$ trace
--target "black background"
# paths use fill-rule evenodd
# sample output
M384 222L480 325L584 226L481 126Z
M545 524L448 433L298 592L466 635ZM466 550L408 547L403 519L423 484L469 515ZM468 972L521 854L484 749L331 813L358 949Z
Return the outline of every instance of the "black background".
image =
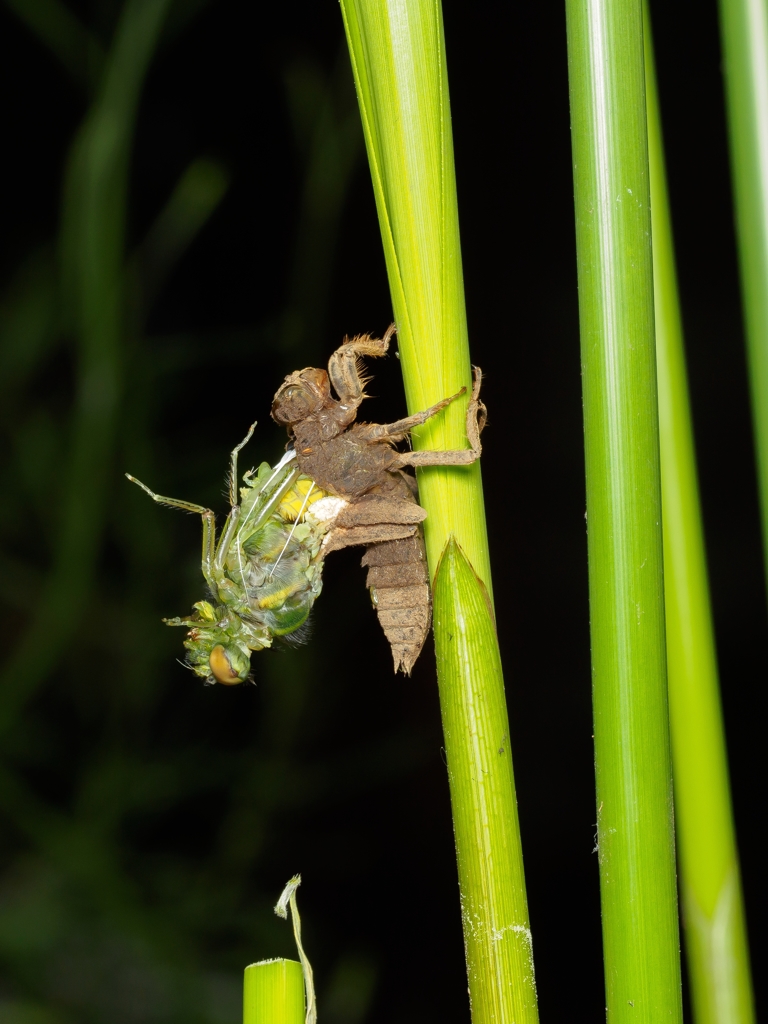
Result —
M332 556L306 648L254 656L256 687L204 688L178 665L182 636L158 622L201 599L198 521L154 506L121 477L127 468L160 491L223 509L228 451L258 417L251 458L275 461L284 438L268 417L269 399L287 371L324 362L345 333L385 330L392 308L338 10L333 2L267 6L212 0L202 5L178 3L146 79L133 148L127 248L135 252L191 159L216 160L230 180L223 200L175 266L126 347L124 390L108 477L109 515L91 541L98 565L86 605L1 745L0 1021L34 1024L82 1021L232 1022L238 1018L241 967L265 956L294 955L290 931L269 910L290 874L303 872L300 903L324 1021L334 1024L468 1020L458 895L433 658L427 648L410 680L392 676L388 648L368 603L357 551ZM447 0L444 5L472 360L483 366L490 423L484 438L483 469L542 1020L594 1021L604 1014L593 788L581 403L564 8L560 3L482 6ZM755 966L766 954L756 908L764 893L756 811L765 805L758 695L764 686L768 633L726 143L716 5L680 1L652 7L732 784ZM89 100L27 24L7 9L2 12L4 148L2 307L10 347L26 344L12 313L34 266L54 267L63 167ZM10 654L29 625L56 549L57 508L64 487L77 364L53 317L53 341L19 388L2 384L3 651ZM384 422L405 413L397 361L377 365L364 418ZM120 9L111 0L70 7L107 47ZM323 109L345 127L343 153L317 172L329 135ZM306 196L328 194L342 181L339 210L313 207Z

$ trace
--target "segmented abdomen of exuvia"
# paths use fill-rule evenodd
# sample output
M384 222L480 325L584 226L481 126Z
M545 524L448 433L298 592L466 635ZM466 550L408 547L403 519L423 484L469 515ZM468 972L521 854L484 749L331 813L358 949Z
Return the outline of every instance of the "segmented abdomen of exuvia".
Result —
M431 598L423 532L420 525L413 536L369 545L361 563L368 568L367 581L381 625L392 648L395 670L409 675L426 639L431 623Z

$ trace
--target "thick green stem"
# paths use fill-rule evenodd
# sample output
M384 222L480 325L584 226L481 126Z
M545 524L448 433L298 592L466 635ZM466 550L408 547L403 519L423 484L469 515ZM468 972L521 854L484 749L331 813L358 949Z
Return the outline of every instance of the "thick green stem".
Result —
M434 617L441 707L445 730L459 872L472 1018L476 1024L536 1024L537 1014L530 935L502 676L490 591L490 572L480 472L478 464L468 468L425 469L419 472L420 501L429 514L426 523L427 554L434 584ZM341 0L383 240L409 411L418 411L471 384L442 14L436 0ZM467 448L464 398L415 433L415 448L450 449Z
M754 1019L742 897L732 813L698 490L695 457L656 82L650 31L646 22L646 87L651 196L663 518L666 618L670 715L681 892L691 990L697 1024L750 1024Z
M450 540L441 561L434 589L436 651L441 690L441 706L458 856L467 961L474 1021L536 1021L537 1015L531 932L528 923L522 853L516 838L519 832L502 669L487 593L455 541ZM505 979L515 979L511 988L504 990ZM479 663L485 666L481 675L476 669Z
M671 774L667 704L651 234L645 108L641 0L568 0L567 9L584 401L598 836L608 1021L681 1021L681 1000Z
M399 350L409 411L419 411L472 383L465 309L447 73L441 7L432 0L341 0L353 66L397 326ZM490 570L479 464L467 469L429 469L419 473L420 500L430 513L425 530L429 562L433 574L450 535L455 535L480 578L490 587ZM454 402L445 411L414 432L414 448L446 449L466 447L465 400Z
M721 29L729 126L732 171L754 425L754 431L762 512L765 565L768 573L768 10L763 0L720 0Z
M245 969L244 978L243 1024L304 1024L305 1010L304 978L301 963L292 960L276 959L252 964Z

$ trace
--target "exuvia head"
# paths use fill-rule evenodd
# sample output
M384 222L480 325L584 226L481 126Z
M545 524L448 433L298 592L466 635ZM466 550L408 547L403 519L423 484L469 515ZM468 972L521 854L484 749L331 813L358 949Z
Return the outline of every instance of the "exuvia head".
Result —
M298 423L321 410L331 398L329 376L325 370L314 368L307 368L301 371L290 374L278 390L272 403L271 415L276 422L288 426Z

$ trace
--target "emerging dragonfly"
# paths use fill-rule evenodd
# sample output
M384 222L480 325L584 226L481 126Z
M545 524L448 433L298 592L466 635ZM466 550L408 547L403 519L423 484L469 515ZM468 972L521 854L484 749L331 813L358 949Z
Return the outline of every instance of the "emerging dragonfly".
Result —
M321 543L336 513L338 500L329 496L299 470L294 450L288 451L274 468L263 462L257 471L246 471L237 503L237 455L254 433L255 423L243 441L231 452L230 479L230 511L217 542L214 513L201 505L158 495L130 474L125 475L159 503L202 515L203 528L202 570L212 599L196 602L192 616L164 619L168 625L189 627L185 643L188 665L209 683L236 684L247 680L251 653L272 645L273 638L295 633L306 621L322 586Z
M433 451L398 451L394 445L466 392L466 388L423 411L389 424L356 424L357 410L365 397L359 358L384 356L396 329L393 324L381 340L364 334L345 341L331 356L327 370L309 367L288 376L275 395L271 416L288 429L290 448L274 469L265 463L245 474L237 503L237 455L252 436L255 424L230 456L230 512L217 541L213 511L202 506L157 495L137 479L125 474L156 502L200 514L203 522L202 570L212 599L196 602L192 616L163 620L169 625L187 626L187 663L209 683L237 684L248 679L251 653L271 646L274 638L296 634L306 620L321 589L324 558L331 552L354 544L367 547L362 563L368 567L367 585L392 651L395 670L409 675L427 637L431 621L431 599L422 524L428 513L418 505L416 480L406 468L433 466L469 466L481 456L480 433L485 422L485 408L479 397L482 373L474 367L474 384L465 419L469 449Z

